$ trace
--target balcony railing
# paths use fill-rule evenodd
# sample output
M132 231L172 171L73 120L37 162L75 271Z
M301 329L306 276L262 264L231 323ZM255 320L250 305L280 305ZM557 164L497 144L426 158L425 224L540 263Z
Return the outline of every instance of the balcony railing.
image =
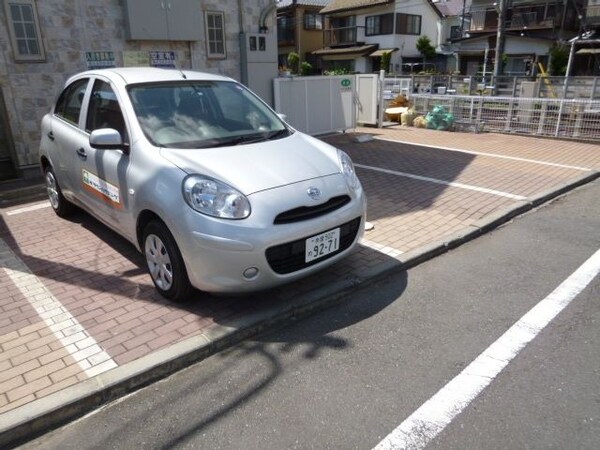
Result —
M553 17L544 17L535 11L520 11L517 9L509 12L506 24L506 29L513 30L519 30L524 28L535 29L552 28L559 22ZM478 11L472 11L472 15L470 27L470 31L492 31L497 30L498 22L498 14L493 10L484 11L480 10Z
M277 31L277 38L279 45L284 43L289 45L293 45L295 41L295 27L286 27L278 26Z
M586 12L586 20L588 24L596 24L600 23L600 5L592 5L587 7Z
M352 26L350 27L344 27L329 29L324 30L324 42L325 46L330 47L340 46L347 45L352 45L356 44L357 40L357 26Z

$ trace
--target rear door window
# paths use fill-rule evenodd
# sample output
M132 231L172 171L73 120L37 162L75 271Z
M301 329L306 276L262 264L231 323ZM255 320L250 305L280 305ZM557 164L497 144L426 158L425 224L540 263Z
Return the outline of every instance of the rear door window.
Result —
M81 79L74 82L65 88L59 97L54 112L54 114L77 126L79 122L80 115L86 90L88 85L89 79Z

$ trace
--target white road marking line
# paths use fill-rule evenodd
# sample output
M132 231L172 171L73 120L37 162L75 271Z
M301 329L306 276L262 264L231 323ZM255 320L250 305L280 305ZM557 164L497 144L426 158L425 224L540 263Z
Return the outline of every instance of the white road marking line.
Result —
M360 240L359 244L385 254L392 258L396 258L402 254L403 252L394 248L387 246L382 245L364 238Z
M450 186L499 196L509 198L516 200L526 200L526 197L501 191L460 183L447 181L403 172L396 171L354 163L355 166L361 168L404 177Z
M412 414L374 448L377 450L392 449L422 449L440 433L459 414L478 396L527 344L533 340L600 272L600 250L597 250L593 255L551 293L528 312L459 374Z
M6 212L6 215L11 216L27 212L33 211L50 207L50 205L49 201L46 201L46 202L26 207L16 209L12 210Z
M89 378L118 366L115 362L87 332L81 324L68 311L46 288L36 275L32 274L25 264L8 246L3 239L0 239L0 264L18 289L36 311L39 316L51 330L54 335L69 352Z
M586 171L592 171L593 169L584 167L567 165L538 160L534 160L525 158L515 157L504 155L491 153L479 152L467 150L433 145L423 144L380 137L375 137L375 139L391 142L433 148L450 151L465 153L476 155L485 156L531 163L575 170Z

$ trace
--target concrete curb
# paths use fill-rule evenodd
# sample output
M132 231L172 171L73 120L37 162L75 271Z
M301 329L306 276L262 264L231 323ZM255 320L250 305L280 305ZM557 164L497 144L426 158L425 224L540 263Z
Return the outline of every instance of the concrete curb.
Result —
M17 183L10 183L0 184L0 208L4 208L13 206L24 203L41 200L47 200L47 194L45 186L41 180L31 180L20 186L13 186Z
M13 447L60 426L130 392L134 391L204 359L282 322L292 317L303 317L340 302L344 296L358 286L365 287L395 273L411 268L474 239L494 229L515 217L567 192L600 177L600 172L593 171L570 182L499 211L453 234L387 261L363 272L357 276L349 277L315 291L309 292L287 303L278 304L267 310L258 311L235 319L230 326L219 326L199 336L193 337L101 374L95 377L0 415L0 448Z

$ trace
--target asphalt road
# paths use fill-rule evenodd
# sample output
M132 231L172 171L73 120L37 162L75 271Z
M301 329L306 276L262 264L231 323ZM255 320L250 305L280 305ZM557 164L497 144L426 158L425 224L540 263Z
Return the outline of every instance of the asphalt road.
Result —
M503 226L499 229L416 268L354 293L340 304L210 358L108 406L91 415L23 446L36 449L135 448L285 449L294 448L371 449L460 372L535 305L545 298L600 248L600 182L595 182ZM534 339L507 366L427 447L439 449L494 449L508 448L549 449L597 449L600 435L600 276L596 278Z

